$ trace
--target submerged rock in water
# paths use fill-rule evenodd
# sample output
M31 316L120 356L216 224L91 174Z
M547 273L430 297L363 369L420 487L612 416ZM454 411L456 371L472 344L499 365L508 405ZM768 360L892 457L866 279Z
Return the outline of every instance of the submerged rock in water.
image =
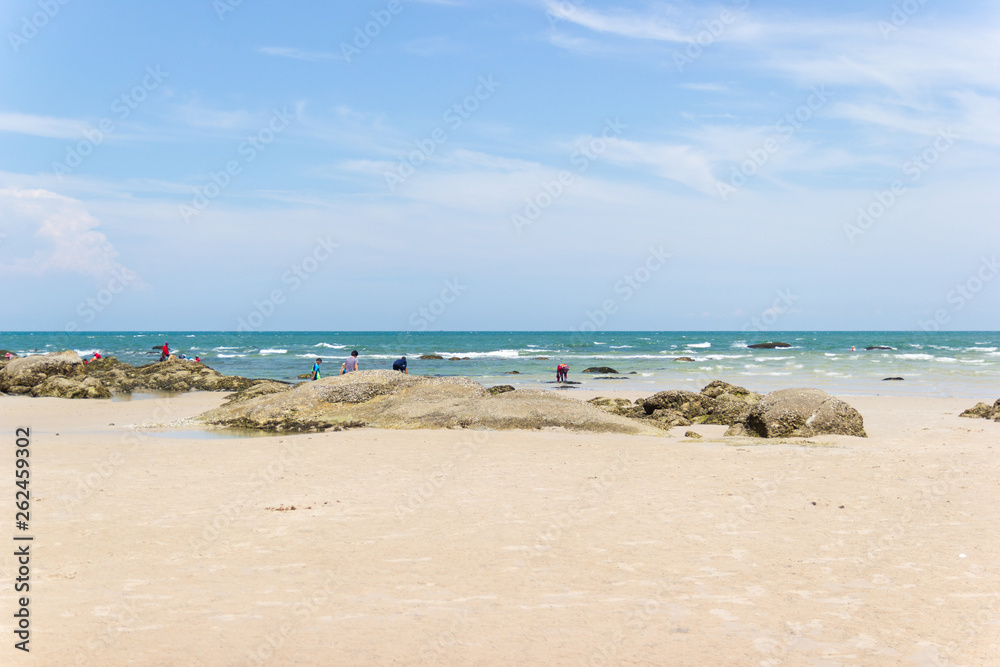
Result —
M420 356L419 355L419 359L426 360L444 360L443 356L435 354L425 354Z
M730 427L725 435L744 435L767 438L788 437L808 437L824 434L835 434L866 437L862 416L850 405L818 389L786 389L770 393L750 409L749 413L744 419Z
M747 346L750 349L767 349L786 348L793 347L789 344L784 342L767 342L763 343L752 344Z
M874 350L894 350L895 348L887 346L867 346L865 349L869 351Z
M620 373L616 370L609 367L592 367L586 369L581 372L586 373L593 373L605 375L616 375Z
M560 397L551 393L519 390L492 395L481 385L466 378L456 377L433 378L407 375L387 370L372 370L353 373L300 384L287 391L222 406L199 417L210 424L272 430L320 430L360 424L381 428L420 428L535 429L546 427L561 427L581 431L656 434L653 428L604 411L582 402Z

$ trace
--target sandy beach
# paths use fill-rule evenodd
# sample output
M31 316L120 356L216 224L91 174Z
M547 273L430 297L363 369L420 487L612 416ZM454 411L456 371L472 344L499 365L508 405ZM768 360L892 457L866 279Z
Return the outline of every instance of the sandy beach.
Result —
M354 430L278 437L171 437L127 425L178 422L222 403L223 394L193 393L167 399L112 401L0 396L3 431L12 445L16 426L32 428L32 509L31 652L5 664L56 665L615 665L1000 665L1000 540L995 529L1000 508L1000 424L956 416L975 402L963 398L845 397L864 417L869 439L829 436L778 442L723 439L724 426L678 427L664 437L582 434L558 429L524 432ZM11 586L5 583L0 602L6 616L16 605ZM4 548L3 579L13 581L16 563ZM705 436L701 441L683 438L688 429Z

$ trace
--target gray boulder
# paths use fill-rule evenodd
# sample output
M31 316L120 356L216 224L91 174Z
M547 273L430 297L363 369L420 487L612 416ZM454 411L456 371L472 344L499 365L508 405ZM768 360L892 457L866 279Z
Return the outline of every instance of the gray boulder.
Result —
M12 359L0 371L0 392L15 394L30 394L32 389L51 377L75 378L84 375L84 365L82 360L76 352L72 351L63 352Z
M667 410L681 413L686 419L694 419L708 414L715 406L717 400L704 394L681 390L668 390L670 391L659 392L648 398L642 400L642 406L647 415L651 415L657 410Z
M744 419L730 427L725 435L741 435L766 438L789 437L810 437L823 434L835 434L866 437L862 416L850 405L820 390L804 388L779 390L769 394L752 407Z
M72 399L104 399L111 398L111 393L105 385L96 379L88 377L76 377L70 378L59 376L51 376L31 389L30 395L34 397L54 397Z

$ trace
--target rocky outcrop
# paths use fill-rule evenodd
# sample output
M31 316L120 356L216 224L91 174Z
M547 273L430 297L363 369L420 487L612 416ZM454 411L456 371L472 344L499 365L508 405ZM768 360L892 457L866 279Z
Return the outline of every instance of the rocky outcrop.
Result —
M136 391L181 392L194 390L211 391L241 391L261 382L237 376L226 376L204 364L189 360L179 360L172 358L166 361L135 367L119 361L113 356L89 363L86 367L87 375L101 381L114 393L131 393Z
M681 390L669 390L655 394L649 398L643 399L641 404L647 415L651 415L658 410L666 410L679 413L689 420L706 415L715 407L715 399L700 393Z
M865 349L869 351L874 350L894 350L895 348L887 346L867 346Z
M886 377L888 378L883 378L882 382L883 381L904 381L904 377Z
M786 389L770 393L750 409L746 418L730 427L725 434L767 438L788 437L810 437L823 434L834 434L866 437L862 416L850 405L818 389Z
M738 422L747 416L751 408L764 396L738 386L717 380L710 383L698 393L680 390L663 391L644 399L638 399L634 404L626 399L599 397L587 402L615 414L648 422L660 428L689 425L696 423L731 425Z
M90 377L75 377L71 378L59 376L51 376L31 389L30 395L34 397L53 397L73 399L104 399L111 398L112 394L104 384Z
M714 380L701 390L702 394L714 399L715 403L700 422L707 424L727 425L731 426L745 419L751 410L764 396L744 388L718 380Z
M750 349L767 349L786 348L793 347L789 344L784 342L766 342L764 343L751 344L747 346Z
M967 410L960 414L961 417L991 419L1000 422L1000 399L996 399L998 400L991 406L986 403L982 402L977 403L974 407Z
M695 359L690 357L682 356L683 357L678 357L673 360L676 362L693 362L697 361Z
M466 378L411 376L387 370L370 370L299 384L287 391L226 405L202 415L201 419L211 424L283 431L323 430L361 425L383 428L467 428L504 430L558 427L581 431L656 434L655 428L604 411L594 406L546 392L526 391L508 391L493 396L481 385Z
M292 386L287 383L270 380L261 380L245 389L235 393L227 398L227 404L237 403L245 401L261 396L284 392L290 390Z
M492 395L496 395L512 391L516 391L514 387L510 385L496 385L498 386L489 387L487 390L488 393Z
M420 356L419 355L419 359L426 360L444 360L443 356L435 354L425 354Z
M77 353L73 351L62 352L11 359L0 371L0 392L12 394L30 394L33 389L51 377L78 378L83 375L85 366Z
M617 375L618 371L612 368L608 367L592 367L586 369L581 372L586 373L593 373L605 375Z

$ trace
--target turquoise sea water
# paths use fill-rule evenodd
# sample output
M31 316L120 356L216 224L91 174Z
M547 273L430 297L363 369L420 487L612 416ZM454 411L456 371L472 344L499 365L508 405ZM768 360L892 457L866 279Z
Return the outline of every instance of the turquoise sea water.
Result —
M163 343L192 357L197 356L221 373L292 381L310 370L315 357L322 358L328 374L335 374L351 349L359 350L361 369L390 368L392 361L405 353L412 374L443 376L463 375L488 385L511 384L519 387L552 388L557 363L570 364L570 380L582 382L578 387L590 390L628 390L648 392L674 388L694 390L717 378L758 391L807 386L837 394L957 396L994 400L1000 395L1000 332L585 332L107 332L98 333L20 332L0 334L0 347L22 355L72 349L89 356L94 350L135 365L154 362ZM580 371L593 366L610 366L628 379L602 380ZM779 340L793 345L787 349L753 350L747 344ZM420 354L439 354L444 360L419 360ZM891 350L866 350L866 346L886 346ZM886 377L904 377L904 381L883 382ZM450 361L447 357L469 357L461 361ZM690 357L692 362L674 361L679 357Z

